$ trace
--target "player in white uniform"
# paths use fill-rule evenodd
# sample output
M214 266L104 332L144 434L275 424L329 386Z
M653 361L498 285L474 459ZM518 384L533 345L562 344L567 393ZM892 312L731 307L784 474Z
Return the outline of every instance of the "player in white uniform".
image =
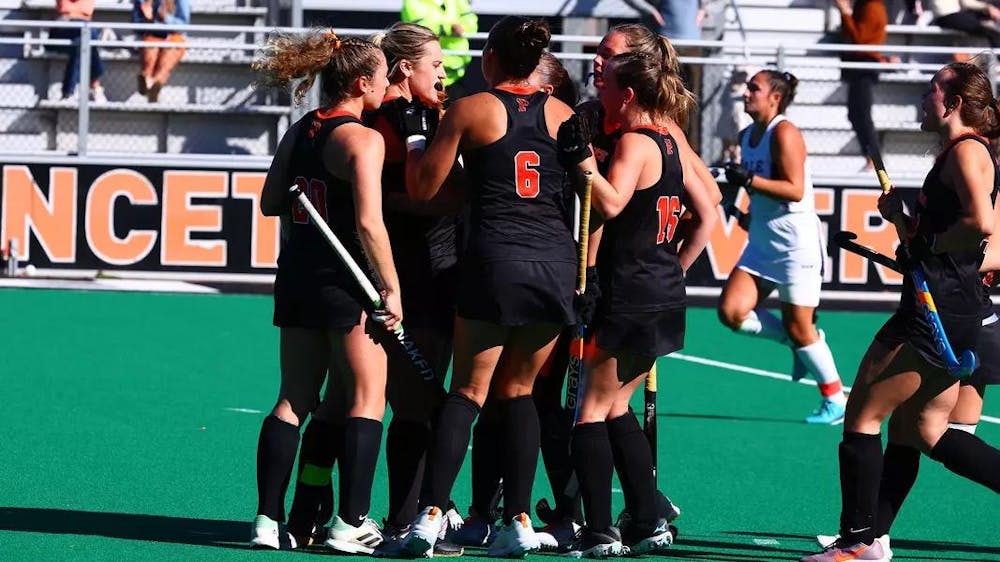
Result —
M823 400L817 410L805 419L809 423L838 424L843 422L846 400L832 354L822 334L814 325L815 309L819 303L824 257L819 220L815 212L813 189L804 140L801 132L782 115L794 97L797 78L786 72L765 70L756 74L748 83L744 94L745 110L755 121L740 133L742 163L726 166L726 178L732 187L746 189L751 198L748 244L724 287L718 310L721 322L737 332L772 340L791 347L801 367L793 368L792 377L797 380L809 372L816 378ZM762 307L762 303L776 288L781 306L781 319Z

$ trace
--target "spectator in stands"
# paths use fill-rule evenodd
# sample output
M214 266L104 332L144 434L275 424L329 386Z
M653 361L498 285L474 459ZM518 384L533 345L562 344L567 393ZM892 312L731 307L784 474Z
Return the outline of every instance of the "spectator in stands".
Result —
M872 160L867 155L880 149L877 135L871 115L872 109L874 88L879 79L879 71L875 69L845 68L841 71L842 79L848 86L847 101L848 117L861 148L867 159L865 169L869 170L873 168ZM884 45L887 35L888 14L884 0L853 0L833 0L841 15L841 35L844 42L860 45ZM844 62L887 62L888 58L877 52L845 52L841 57Z
M470 47L467 35L478 31L478 18L472 10L469 0L403 0L401 12L401 21L418 24L428 28L438 36L442 49L446 51L468 51ZM446 76L443 82L448 91L449 97L453 99L461 96L462 92L454 86L465 74L466 68L473 58L467 55L445 54L443 60Z
M702 0L624 0L627 4L639 12L641 20L649 29L672 40L696 40L701 38L700 26L705 15Z
M167 29L162 31L145 31L142 37L143 41L152 45L141 48L142 69L137 79L139 93L147 96L150 103L158 102L160 91L167 82L172 72L187 51L180 46L160 47L156 43L183 44L187 40L183 32ZM132 20L136 23L155 23L169 25L189 25L191 10L190 0L133 0Z
M65 52L69 57L64 73L62 85L62 98L70 98L74 93L80 80L80 50L79 43L81 35L79 30L75 28L55 28L50 31L50 37L54 39L68 39L74 41L71 46L56 49ZM91 21L95 8L95 0L56 0L56 20L61 21ZM97 47L90 47L90 99L97 102L103 102L107 101L100 79L104 72L104 66L99 53ZM98 29L90 28L91 39L97 39L99 35Z
M1000 22L1000 9L989 2L981 0L926 0L926 7L935 15L931 23L940 27L962 31L972 35L985 38L992 49L1000 48L1000 31L993 22ZM956 57L964 60L968 57Z

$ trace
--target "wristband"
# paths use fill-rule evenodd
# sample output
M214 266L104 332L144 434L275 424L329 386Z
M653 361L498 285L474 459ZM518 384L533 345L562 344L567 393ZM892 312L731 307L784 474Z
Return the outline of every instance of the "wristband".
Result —
M405 142L406 142L407 153L414 150L424 150L426 146L426 136L418 134L414 134L407 137Z

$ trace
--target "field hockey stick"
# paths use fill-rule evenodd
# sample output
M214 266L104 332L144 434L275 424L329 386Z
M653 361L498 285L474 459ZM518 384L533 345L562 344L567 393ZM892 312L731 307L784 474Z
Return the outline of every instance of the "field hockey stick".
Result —
M307 212L312 222L335 252L365 294L374 312L384 308L382 297L354 259L332 231L305 194L298 186L292 185L289 191L299 202ZM392 333L394 337L402 347L408 359L422 380L427 384L434 388L436 392L443 393L444 389L431 367L408 334L400 323Z
M657 468L657 406L656 402L657 392L657 370L655 362L648 374L645 382L644 395L644 409L643 430L650 447L652 455L652 463L654 483L656 478Z
M919 262L914 261L912 269L909 273L914 284L918 303L926 321L931 328L936 350L945 363L948 371L953 377L960 380L969 377L976 368L977 360L973 350L963 350L960 358L957 357L947 337L923 270ZM890 192L892 186L880 155L877 150L873 149L870 154L878 180L884 193ZM908 228L901 213L897 213L891 217L905 250L905 244L904 239L908 232Z
M593 176L590 172L584 174L584 183L581 197L578 239L578 267L576 292L581 295L586 292L586 274L589 245L589 225ZM574 425L578 416L579 404L582 393L582 379L585 327L582 323L578 328L577 336L571 343L566 391L566 410L572 412Z
M884 266L896 272L901 272L899 265L894 259L873 249L854 242L857 237L855 233L848 231L842 231L834 234L832 240L835 245L843 249L863 257L870 261Z

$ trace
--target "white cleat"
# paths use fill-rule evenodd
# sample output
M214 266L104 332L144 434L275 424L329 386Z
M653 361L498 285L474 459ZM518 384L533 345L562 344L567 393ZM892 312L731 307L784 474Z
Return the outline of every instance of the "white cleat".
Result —
M433 549L445 523L445 519L441 510L435 506L428 506L421 511L411 526L410 532L404 540L404 548L412 556L429 558L433 556Z
M890 535L885 534L875 539L881 544L883 550L885 559L890 560L892 559L893 555L890 545ZM839 533L834 535L817 535L816 538L818 544L823 548L830 548L840 537Z
M253 549L271 549L276 550L280 549L279 534L278 523L264 515L258 515L254 518L249 546Z
M339 516L336 516L329 530L327 539L324 544L329 548L339 553L354 554L372 554L376 548L383 540L382 533L376 522L366 517L359 526L355 527L342 520Z
M541 544L532 526L531 521L527 514L521 513L513 518L511 522L500 527L497 533L497 538L489 548L488 553L490 557L505 558L522 558L529 552L534 552L540 550Z

